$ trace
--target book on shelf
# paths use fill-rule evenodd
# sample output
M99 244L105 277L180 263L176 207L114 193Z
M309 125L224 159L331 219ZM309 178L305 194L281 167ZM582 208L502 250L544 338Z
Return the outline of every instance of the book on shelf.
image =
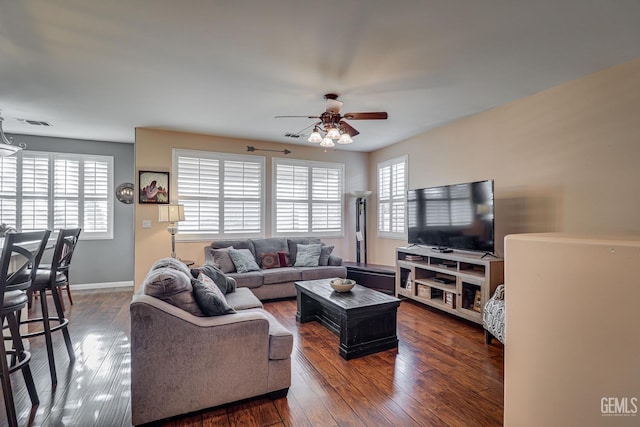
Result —
M411 255L407 254L406 256L405 254L405 260L410 261L422 261L424 258L422 256L418 255Z

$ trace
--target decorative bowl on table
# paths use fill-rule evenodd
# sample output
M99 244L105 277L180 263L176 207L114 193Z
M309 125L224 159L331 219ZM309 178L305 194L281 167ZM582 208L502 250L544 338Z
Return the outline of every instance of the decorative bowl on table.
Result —
M349 292L354 287L356 283L354 280L348 279L333 279L330 283L331 287L337 292Z

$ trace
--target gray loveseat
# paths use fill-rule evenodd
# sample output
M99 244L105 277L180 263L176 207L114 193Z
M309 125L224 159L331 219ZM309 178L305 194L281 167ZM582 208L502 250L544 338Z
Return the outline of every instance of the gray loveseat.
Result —
M330 278L345 278L347 273L346 267L342 266L342 259L330 253L334 247L323 245L318 267L295 267L298 244L306 245L322 243L319 238L266 238L260 239L225 240L215 241L204 248L206 262L217 266L225 273L236 280L237 286L249 288L261 300L265 300L292 297L296 297L295 281L312 280ZM224 250L230 247L237 249L248 249L252 254L257 264L262 268L258 271L251 271L238 273L226 254ZM273 268L265 268L263 261L267 255L285 253L288 261L288 266Z
M131 323L131 389L132 423L137 425L266 394L274 398L285 396L291 383L291 355L294 336L269 313L262 309L262 304L248 288L239 288L224 296L228 305L235 309L235 313L209 317L199 317L167 302L144 293L144 284L134 296L130 305Z

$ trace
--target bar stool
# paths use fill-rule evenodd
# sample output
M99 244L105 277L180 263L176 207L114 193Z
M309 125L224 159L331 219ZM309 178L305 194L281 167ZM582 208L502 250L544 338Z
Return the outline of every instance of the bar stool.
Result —
M0 297L2 301L2 310L0 314L0 324L6 319L11 336L3 338L13 341L13 350L5 350L4 342L0 344L0 364L3 395L9 426L17 426L17 417L9 374L17 370L21 370L33 406L40 404L29 364L31 356L29 352L25 351L19 331L19 324L20 312L27 304L26 290L31 286L33 280L50 234L49 230L44 231L6 234L0 258ZM26 248L26 244L35 245L36 249L32 251ZM7 354L11 355L11 365L7 360Z
M62 307L59 287L64 285L67 281L65 274L58 269L62 266L68 267L63 254L72 254L80 232L79 229L67 229L59 230L57 241L52 258L51 269L38 269L31 284L30 291L39 294L42 317L23 320L20 324L42 322L44 329L21 335L26 338L44 335L45 338L52 384L55 388L57 379L51 333L61 329L71 364L76 360L68 329L69 320L64 317L64 311ZM58 317L50 317L48 309L46 291L50 291ZM51 326L52 321L58 324Z
M65 310L65 306L63 298L62 291L64 289L66 290L69 302L72 306L73 304L70 288L69 270L72 257L81 232L81 228L73 229L76 233L72 236L65 240L65 245L62 251L59 265L57 270L65 275L66 283L58 287L61 305L63 310ZM43 270L51 270L51 264L41 264L40 267ZM28 306L31 307L32 303L32 292L28 292L29 302ZM35 294L36 298L39 295Z

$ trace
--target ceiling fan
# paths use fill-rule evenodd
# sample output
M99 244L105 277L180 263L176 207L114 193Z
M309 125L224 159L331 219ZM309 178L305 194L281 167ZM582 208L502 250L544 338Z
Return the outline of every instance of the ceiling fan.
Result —
M318 116L276 116L276 118L291 118L295 117L315 119L319 119L319 121L307 127L303 131L312 126L315 128L309 137L309 142L318 143L324 147L332 147L335 145L334 140L339 144L348 144L353 142L352 138L360 133L348 123L344 120L383 120L388 118L387 112L361 112L340 114L340 110L344 102L338 100L338 95L330 93L325 95L326 105L326 110ZM293 134L289 133L287 136L296 138L302 136L300 132Z

